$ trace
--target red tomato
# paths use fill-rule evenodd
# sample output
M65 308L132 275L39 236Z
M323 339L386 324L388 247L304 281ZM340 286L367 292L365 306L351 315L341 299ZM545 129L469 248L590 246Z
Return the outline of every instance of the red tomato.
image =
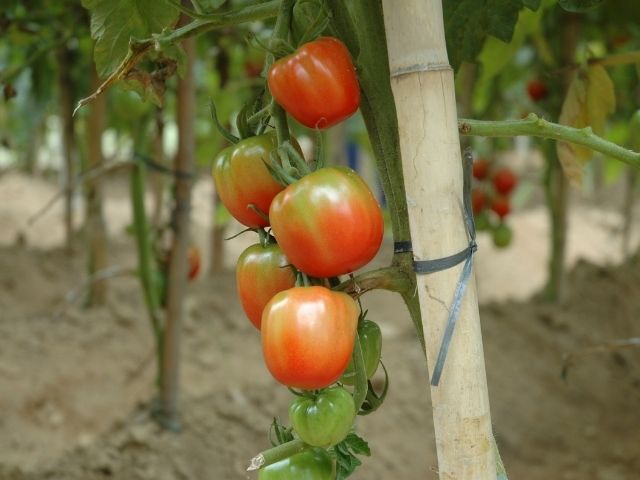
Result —
M329 167L320 169L304 177L281 192L274 199L269 213L273 233L290 262L300 270L314 277L332 277L351 272L365 265L376 255L383 237L384 225L381 209L367 185L357 173L347 167Z
M529 82L527 86L527 90L528 94L532 101L536 102L540 101L544 99L548 96L549 91L547 85L543 81L536 79Z
M189 264L188 279L193 281L197 276L200 270L201 262L200 252L197 246L190 246L188 252L188 266Z
M358 109L360 100L360 91L355 69L348 50L341 41L330 37L322 37L303 45L294 53L275 62L269 70L267 78L270 92L277 102L300 123L310 128L327 128L346 119Z
M508 198L503 196L498 196L493 199L491 204L491 208L501 219L507 216L510 212L510 203Z
M488 160L481 158L476 160L473 164L473 175L476 179L481 180L485 179L488 175L490 167L490 164Z
M472 192L472 208L474 215L478 214L485 208L486 204L486 196L484 191L476 189L475 188Z
M514 173L510 169L506 168L503 168L497 171L496 171L493 177L493 184L496 191L502 195L506 195L510 194L512 190L516 187L517 183L517 179Z
M246 226L253 228L268 226L269 222L249 207L251 203L267 215L273 197L284 188L272 177L263 161L269 161L269 153L277 148L277 141L275 131L268 134L247 138L221 151L215 159L212 171L217 191L223 203L233 217Z
M358 308L354 300L347 294L330 290L324 287L314 286L312 287L295 287L276 294L266 306L263 313L261 334L263 353L267 367L277 381L287 386L309 390L325 388L338 380L348 365L352 355L358 319Z
M238 259L236 269L236 284L239 297L243 308L248 318L257 329L261 329L261 317L265 306L276 293L291 288L295 285L295 276L291 268L287 267L289 263L279 246L275 244L271 244L264 247L259 244L254 244L243 251Z

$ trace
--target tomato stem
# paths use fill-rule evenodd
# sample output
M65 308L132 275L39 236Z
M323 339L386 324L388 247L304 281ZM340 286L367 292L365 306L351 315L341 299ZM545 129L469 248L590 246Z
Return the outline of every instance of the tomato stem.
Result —
M342 291L349 294L356 299L368 291L376 289L382 289L397 292L402 292L407 290L411 284L411 279L402 268L395 266L391 266L363 273L337 285L333 289L337 291Z
M286 42L288 38L292 16L292 10L296 0L282 0L278 13L272 36L272 41L282 40ZM289 132L286 114L282 108L274 101L271 110L271 115L274 121L277 135L278 145L289 139ZM275 59L274 53L268 53L266 60L266 70L268 71Z
M582 145L603 154L617 159L629 165L636 167L640 166L640 153L627 149L596 135L590 127L578 128L553 123L539 117L531 112L525 119L505 121L489 121L465 119L459 119L459 131L462 135L496 137L509 137L525 135L535 136Z
M303 157L295 147L287 139L281 146L285 153L289 158L293 159L293 163L298 170L304 175L311 173L311 168Z
M214 101L210 99L210 110L211 116L215 126L221 135L227 140L231 143L234 144L238 143L240 139L227 130L220 122L217 115L217 110Z
M290 457L296 454L306 451L312 447L299 439L295 439L264 451L260 453L251 459L250 464L246 471L254 471Z

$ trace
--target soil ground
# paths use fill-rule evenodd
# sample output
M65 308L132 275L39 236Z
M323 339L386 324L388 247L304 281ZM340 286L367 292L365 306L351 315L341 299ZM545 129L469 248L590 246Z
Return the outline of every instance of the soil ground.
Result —
M69 306L67 294L84 281L84 262L79 245L71 256L61 248L62 237L60 204L28 228L26 220L56 192L52 183L12 173L0 177L0 457L0 480L155 480L254 479L244 471L250 458L268 445L266 432L273 416L285 417L290 393L273 381L263 365L258 334L246 320L237 301L232 267L234 259L249 240L229 242L226 271L213 276L202 275L189 289L182 343L182 433L162 432L146 413L154 391L153 343L136 279L125 275L109 282L109 301L105 307L87 309L79 302ZM572 211L569 245L569 289L562 305L550 305L531 299L545 281L547 222L543 208L532 208L514 215L515 242L509 250L497 251L481 236L476 272L482 304L481 315L494 432L511 480L634 480L640 477L640 348L577 357L565 380L561 376L564 354L616 339L640 336L640 267L631 261L620 262L620 217L613 211L577 206ZM398 297L381 291L365 295L365 305L384 330L383 357L392 379L390 394L380 412L358 420L358 430L369 442L373 453L352 478L373 480L438 478L425 364L410 321ZM130 220L126 184L115 182L107 188L111 265L135 267L133 241L123 232ZM194 237L204 246L208 227L208 182L204 182L195 189ZM387 239L376 263L388 262L391 244Z

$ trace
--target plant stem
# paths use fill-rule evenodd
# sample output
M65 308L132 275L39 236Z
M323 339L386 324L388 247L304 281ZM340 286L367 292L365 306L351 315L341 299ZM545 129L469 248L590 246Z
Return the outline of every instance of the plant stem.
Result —
M459 132L463 135L494 137L509 137L525 135L552 139L569 142L585 146L610 157L615 158L634 167L640 167L640 153L627 149L594 134L590 127L578 128L553 123L539 117L532 113L522 120L500 121L489 121L465 119L459 119Z
M290 457L296 454L306 451L312 447L299 439L295 439L264 451L252 458L247 471L254 471Z
M292 16L292 10L296 0L282 0L279 8L276 22L272 36L272 40L287 40L289 34ZM281 145L290 138L286 114L280 105L279 106L274 100L271 104L271 115L275 124L278 145ZM265 71L268 71L275 60L274 53L268 53L266 61Z
M382 289L400 293L409 290L412 283L411 279L403 269L397 266L391 266L371 271L365 272L337 285L333 290L342 291L349 294L355 298L362 296L366 292L376 289Z
M148 233L148 227L144 202L144 195L145 189L144 184L145 168L141 161L135 163L130 177L133 218L138 257L138 271L144 295L145 304L156 342L157 380L159 385L160 374L162 363L162 338L163 334L158 315L159 302L157 285L154 281L153 262L154 264Z

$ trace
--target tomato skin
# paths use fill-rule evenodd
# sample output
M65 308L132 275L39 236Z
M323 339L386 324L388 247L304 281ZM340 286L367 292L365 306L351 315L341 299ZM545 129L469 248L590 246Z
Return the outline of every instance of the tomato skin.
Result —
M274 199L269 213L273 233L292 264L302 271L314 277L333 277L351 272L367 264L377 253L383 238L384 224L381 209L369 188L357 173L347 167L326 167L318 170L304 177L281 192Z
M254 244L245 249L239 257L236 266L236 284L238 295L245 313L248 318L255 327L260 331L262 314L265 306L275 294L295 286L295 276L291 268L287 267L289 262L279 246L274 243L264 247L260 244Z
M472 197L472 210L475 216L485 209L487 199L484 190L475 189L471 191Z
M272 177L264 163L269 161L269 153L278 148L275 132L270 133L245 139L221 151L214 160L212 172L215 183L216 189L223 203L234 218L247 227L254 228L269 226L268 222L249 207L249 204L253 204L267 215L272 200L284 187Z
M490 164L488 160L483 158L480 158L473 162L472 170L474 178L481 180L485 179L488 176L490 168Z
M297 454L268 466L261 469L258 476L258 480L335 480L335 469L333 461L324 449L314 448Z
M509 199L503 196L496 196L492 201L491 205L491 209L502 219L509 214L511 209Z
M492 239L495 246L499 248L503 248L507 247L511 243L513 235L512 229L506 224L502 222L494 228L492 232Z
M289 406L289 419L295 431L302 440L312 446L327 448L341 442L349 433L356 415L355 406L352 395L342 387L336 386L319 392L312 397L298 397Z
M517 178L511 170L507 168L503 168L495 172L492 180L495 190L499 193L503 195L507 195L511 193L513 189L517 186Z
M333 291L321 286L295 287L276 294L265 307L262 317L261 333L263 354L267 368L276 380L286 386L308 390L313 390L327 387L339 379L349 362L353 351L358 318L358 308L354 300L347 294Z
M380 327L375 322L368 320L364 320L358 330L358 334L362 350L367 378L370 379L375 373L380 362L382 346L382 337ZM341 378L342 382L347 385L353 385L355 382L355 367L352 359Z
M331 37L322 37L303 45L294 53L275 62L269 70L267 78L269 89L275 100L293 117L302 124L310 128L325 129L342 121L350 116L358 109L360 101L359 83L349 51L341 41Z
M531 80L527 85L527 90L528 94L532 101L536 102L546 99L549 93L549 90L547 86L543 81L537 79L535 80Z

